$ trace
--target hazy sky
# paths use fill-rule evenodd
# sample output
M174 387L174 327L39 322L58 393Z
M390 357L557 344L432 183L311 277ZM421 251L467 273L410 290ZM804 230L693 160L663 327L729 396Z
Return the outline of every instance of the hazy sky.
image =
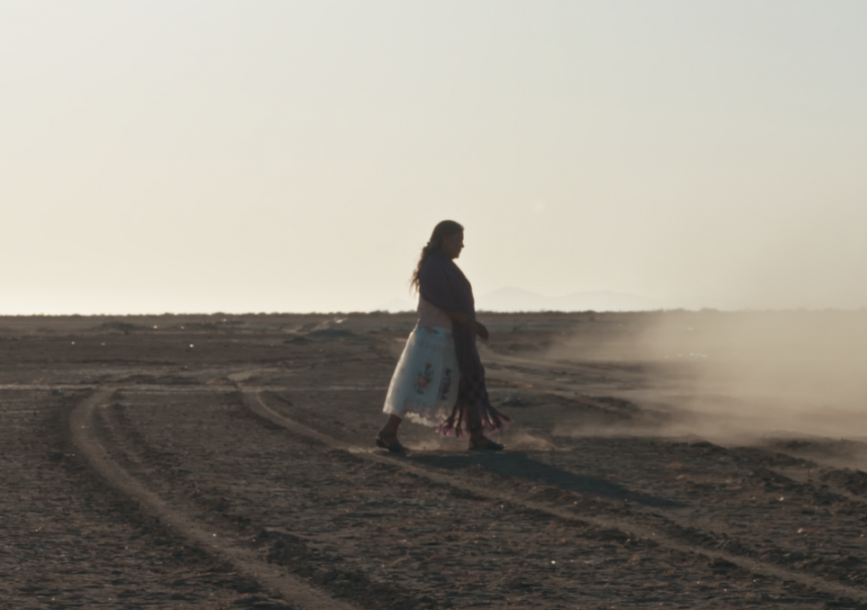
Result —
M867 2L845 1L466 1L48 2L0 3L0 195L3 223L0 313L69 313L341 311L370 309L407 294L408 277L435 222L450 217L466 225L466 250L459 261L480 295L509 285L550 295L605 289L652 296L676 306L679 301L729 307L867 307Z

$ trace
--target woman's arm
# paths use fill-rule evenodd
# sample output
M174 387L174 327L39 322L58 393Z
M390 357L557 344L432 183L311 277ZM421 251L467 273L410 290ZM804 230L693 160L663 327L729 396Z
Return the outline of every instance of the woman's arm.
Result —
M471 319L467 314L460 312L456 312L445 310L441 310L450 318L460 323L469 325L471 328L482 340L487 341L489 337L489 333L486 327L475 319Z

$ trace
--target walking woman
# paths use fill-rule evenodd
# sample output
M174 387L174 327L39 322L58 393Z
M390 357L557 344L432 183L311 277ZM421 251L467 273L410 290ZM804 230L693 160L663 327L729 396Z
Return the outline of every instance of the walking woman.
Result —
M405 450L396 436L403 417L414 422L437 427L437 432L444 436L469 437L469 449L502 451L503 446L484 436L505 429L512 421L491 406L485 383L485 376L476 345L476 336L488 340L488 329L475 319L475 308L471 285L454 261L462 253L464 236L463 227L455 221L446 220L437 224L413 274L410 284L419 291L419 320L408 340L390 383L383 411L390 417L376 438L376 444L393 452Z

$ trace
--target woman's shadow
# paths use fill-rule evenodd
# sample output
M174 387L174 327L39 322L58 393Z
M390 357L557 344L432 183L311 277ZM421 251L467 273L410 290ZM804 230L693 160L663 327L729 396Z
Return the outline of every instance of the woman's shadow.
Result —
M684 504L638 492L599 477L574 473L533 459L522 453L510 451L506 453L478 453L454 455L429 453L425 454L409 454L408 459L421 465L446 470L460 470L473 467L478 467L506 479L515 478L553 487L566 491L572 491L609 500L632 502L655 508L684 508Z

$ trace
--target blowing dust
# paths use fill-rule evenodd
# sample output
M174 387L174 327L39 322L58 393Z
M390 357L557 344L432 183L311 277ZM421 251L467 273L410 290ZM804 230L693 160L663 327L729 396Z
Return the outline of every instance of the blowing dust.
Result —
M666 312L627 314L580 325L568 341L552 349L550 357L609 368L633 375L630 382L611 389L614 394L644 407L668 413L666 428L654 432L673 435L697 435L719 442L739 442L770 437L816 437L867 440L867 311L786 312Z

